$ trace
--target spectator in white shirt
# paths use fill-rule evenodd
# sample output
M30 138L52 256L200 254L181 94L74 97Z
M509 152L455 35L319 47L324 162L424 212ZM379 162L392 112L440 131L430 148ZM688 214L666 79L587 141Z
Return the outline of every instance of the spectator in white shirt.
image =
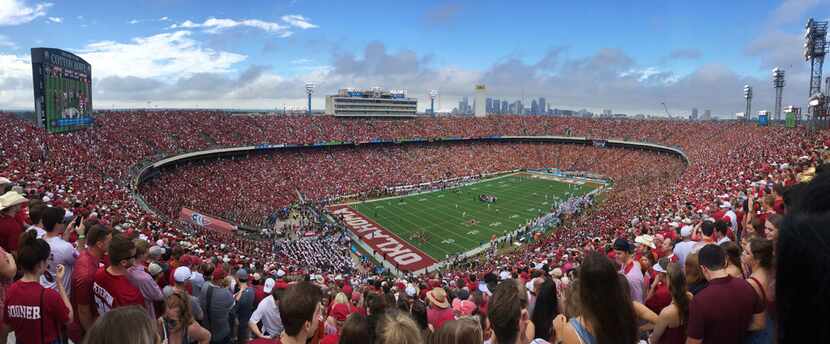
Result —
M691 240L693 232L693 227L689 225L686 225L681 228L680 232L682 241L678 243L674 246L673 253L678 259L680 266L683 267L685 263L686 258L691 252L693 248L697 243L697 242Z
M73 270L75 262L79 256L79 253L73 245L66 241L71 233L74 226L75 220L69 225L70 230L66 230L67 226L63 222L66 212L64 209L56 207L50 207L45 209L42 217L42 221L46 234L43 239L50 245L51 253L47 261L47 269L40 279L40 284L45 288L49 288L56 289L56 283L61 282L67 294L71 294L71 274ZM61 264L66 268L62 281L56 281L56 267ZM79 241L84 241L83 223L77 230L79 234Z
M41 239L46 235L46 231L43 228L43 223L42 219L44 212L48 207L42 203L34 205L29 208L29 217L32 223L27 230L36 230L37 234L36 238Z
M274 290L275 281L269 277L265 282L263 291L267 294L271 294L261 301L251 316L248 324L251 331L257 338L271 339L278 338L283 331L283 326L279 311L279 295L282 291ZM262 331L257 325L260 321L262 324Z

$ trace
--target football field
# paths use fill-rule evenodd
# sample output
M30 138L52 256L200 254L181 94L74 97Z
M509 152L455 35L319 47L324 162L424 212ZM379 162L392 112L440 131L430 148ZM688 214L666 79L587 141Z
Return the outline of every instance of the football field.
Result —
M599 186L595 184L560 181L549 175L530 173L520 173L497 177L461 187L388 199L383 199L350 204L350 207L438 261L445 259L449 255L463 253L488 242L493 235L499 237L515 230L535 217L549 212L550 208L572 196L584 195ZM479 195L493 195L498 199L492 203L482 202Z

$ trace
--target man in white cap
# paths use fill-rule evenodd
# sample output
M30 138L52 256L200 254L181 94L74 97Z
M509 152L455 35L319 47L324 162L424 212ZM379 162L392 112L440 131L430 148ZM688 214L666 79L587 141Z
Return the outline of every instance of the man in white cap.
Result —
M692 225L686 225L681 228L680 233L682 241L676 244L673 251L674 255L678 258L678 261L681 267L685 269L685 260L688 255L693 249L697 243L696 241L692 241L691 237L692 237L694 231Z
M733 209L732 203L728 202L724 202L721 206L721 208L725 211L724 216L724 218L728 218L728 220L730 223L732 229L737 231L738 225L738 219L737 215Z
M197 297L190 295L187 291L186 286L192 278L192 271L186 266L182 266L175 269L173 275L175 284L171 286L169 285L164 287L163 292L165 296L170 296L177 290L189 295L190 301L191 312L195 320L200 321L203 319L204 313Z
M279 308L279 297L280 291L275 290L276 281L269 277L264 284L264 293L271 294L261 301L252 314L248 323L251 333L257 338L269 339L278 338L283 331L283 326L280 315ZM261 331L257 323L262 323Z

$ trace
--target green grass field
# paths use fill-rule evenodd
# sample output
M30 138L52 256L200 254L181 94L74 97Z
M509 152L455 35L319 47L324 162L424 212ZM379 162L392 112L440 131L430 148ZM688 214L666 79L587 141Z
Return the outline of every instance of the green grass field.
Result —
M586 194L599 186L592 184L578 185L552 180L547 175L520 173L486 180L459 188L388 199L383 199L351 204L350 207L389 230L438 261L443 260L446 256L465 252L488 242L493 234L500 236L513 231L541 213L546 213L554 203L568 199L568 193L575 195ZM479 200L481 194L491 194L497 196L497 201L489 205ZM414 239L413 234L426 233L427 240Z

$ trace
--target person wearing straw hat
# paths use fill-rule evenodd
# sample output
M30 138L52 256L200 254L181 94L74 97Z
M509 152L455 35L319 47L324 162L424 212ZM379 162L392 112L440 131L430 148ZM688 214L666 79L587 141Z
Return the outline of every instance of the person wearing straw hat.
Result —
M429 307L427 311L427 318L428 322L436 332L446 321L454 320L454 315L447 297L446 291L443 288L437 287L429 291L426 296L429 304Z
M0 196L0 247L9 252L16 252L20 235L24 231L23 223L20 222L18 214L23 205L29 201L19 193L13 191L9 191Z

